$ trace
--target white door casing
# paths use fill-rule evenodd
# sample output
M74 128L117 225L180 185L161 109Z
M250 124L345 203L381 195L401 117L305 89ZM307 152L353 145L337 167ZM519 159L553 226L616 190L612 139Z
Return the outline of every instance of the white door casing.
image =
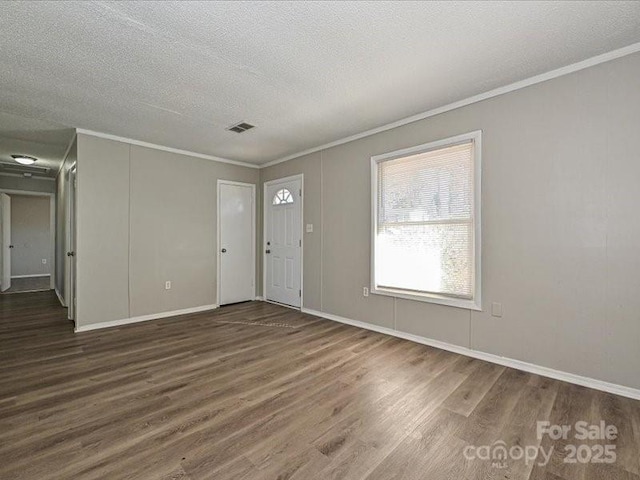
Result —
M77 259L76 244L77 192L77 179L76 169L74 166L69 172L69 181L68 185L69 191L68 197L69 207L68 212L67 241L68 249L66 253L68 261L69 276L68 306L68 319L75 321L76 313L76 269Z
M11 201L10 196L1 192L0 197L1 234L0 235L2 244L1 247L1 268L0 291L7 291L11 286Z
M301 307L302 239L302 180L299 176L265 183L265 235L264 239L265 265L265 299L295 307Z
M218 288L218 303L222 305L251 300L255 299L255 185L219 180L218 185Z

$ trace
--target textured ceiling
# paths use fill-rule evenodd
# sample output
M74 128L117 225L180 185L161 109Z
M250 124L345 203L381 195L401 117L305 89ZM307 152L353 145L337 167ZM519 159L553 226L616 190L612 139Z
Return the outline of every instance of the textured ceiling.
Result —
M3 2L0 18L0 111L69 127L78 127L245 162L263 163L354 134L640 41L640 2L251 2ZM225 127L240 121L252 122L257 128L243 134L225 131Z

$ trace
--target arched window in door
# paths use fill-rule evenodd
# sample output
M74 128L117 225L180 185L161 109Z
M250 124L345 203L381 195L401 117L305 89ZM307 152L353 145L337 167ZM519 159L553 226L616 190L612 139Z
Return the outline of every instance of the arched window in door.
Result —
M273 198L272 203L273 205L277 205L290 204L294 203L294 199L293 196L289 190L284 188L277 191Z

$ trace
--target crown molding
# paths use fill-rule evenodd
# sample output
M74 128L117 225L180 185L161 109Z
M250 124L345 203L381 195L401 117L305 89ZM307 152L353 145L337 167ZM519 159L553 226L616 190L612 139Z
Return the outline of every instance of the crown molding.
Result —
M238 161L228 159L175 148L166 146L137 140L105 133L78 128L76 130L77 134L82 134L95 137L102 138L129 144L173 153L223 163L246 167L250 168L259 169L259 165Z
M292 154L266 163L260 164L260 168L264 168L288 161L303 156L363 138L431 117L524 88L572 73L635 53L640 52L640 42L599 55L513 83L439 107L372 129L328 143Z

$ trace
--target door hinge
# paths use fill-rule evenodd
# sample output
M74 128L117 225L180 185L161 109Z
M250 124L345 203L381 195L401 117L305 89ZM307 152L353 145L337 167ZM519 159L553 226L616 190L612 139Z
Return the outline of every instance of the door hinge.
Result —
M299 290L299 297L301 297L301 290Z
M302 191L300 188L299 193L300 197L302 197Z
M301 239L299 241L299 246L301 247L302 246Z

